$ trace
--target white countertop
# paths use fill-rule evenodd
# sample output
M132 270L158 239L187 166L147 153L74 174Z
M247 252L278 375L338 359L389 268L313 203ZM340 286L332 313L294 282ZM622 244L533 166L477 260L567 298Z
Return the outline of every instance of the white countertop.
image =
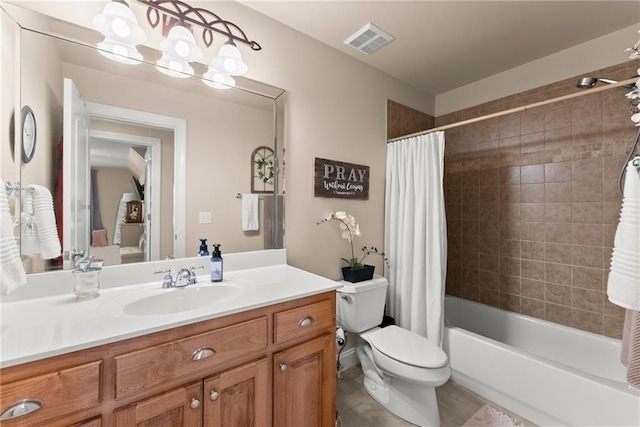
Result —
M157 279L152 282L115 287L102 288L99 297L92 300L79 302L69 293L11 301L1 301L0 367L7 367L168 329L337 289L342 284L285 264L278 264L225 272L224 280L232 283L239 280L252 282L251 289L239 297L224 301L213 301L205 307L183 312L159 315L130 315L123 312L122 307L146 294L152 295L164 292L179 292L181 289L161 289L161 280ZM199 277L199 283L188 287L209 287L217 285L210 282L206 274Z

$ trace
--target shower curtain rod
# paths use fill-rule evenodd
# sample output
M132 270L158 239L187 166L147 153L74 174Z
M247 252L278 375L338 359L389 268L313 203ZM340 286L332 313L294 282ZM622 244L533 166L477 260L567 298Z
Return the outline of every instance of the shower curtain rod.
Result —
M570 99L627 85L636 83L639 77L635 77L620 82L609 84L554 98L547 100L509 109L494 113L441 126L395 138L388 139L388 143L397 141L408 138L453 128L486 120L528 110L534 108Z

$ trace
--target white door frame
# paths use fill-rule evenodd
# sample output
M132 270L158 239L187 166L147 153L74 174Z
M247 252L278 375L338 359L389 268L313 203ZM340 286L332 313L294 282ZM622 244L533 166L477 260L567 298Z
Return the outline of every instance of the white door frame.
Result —
M113 143L150 147L151 149L151 177L146 177L145 188L151 188L151 209L150 236L147 236L147 244L145 248L145 252L149 252L150 260L160 260L160 193L157 189L161 188L161 139L155 138L97 130L90 130L89 139L92 140L96 139ZM145 201L150 193L145 191L145 192ZM147 217L144 221L148 224Z
M174 137L174 176L173 199L173 223L174 235L173 258L185 258L186 207L186 120L178 118L140 111L90 102L86 102L88 115L93 119L116 121L142 126L173 131Z

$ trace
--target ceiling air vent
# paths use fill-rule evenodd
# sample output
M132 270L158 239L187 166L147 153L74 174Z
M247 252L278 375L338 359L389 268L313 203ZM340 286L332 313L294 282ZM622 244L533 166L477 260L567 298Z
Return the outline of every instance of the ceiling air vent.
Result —
M395 38L371 23L368 23L355 33L344 41L344 43L366 54L372 53L392 41Z

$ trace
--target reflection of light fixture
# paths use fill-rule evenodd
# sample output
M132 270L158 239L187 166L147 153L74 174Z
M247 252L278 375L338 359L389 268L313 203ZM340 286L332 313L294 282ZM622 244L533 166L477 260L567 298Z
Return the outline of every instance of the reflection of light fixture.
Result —
M135 64L140 63L142 59L142 55L137 51L136 46L146 40L146 34L138 24L135 16L125 2L116 1L112 1L105 6L102 13L94 17L93 24L105 37L104 41L98 43L97 47L104 56L115 61L127 64Z
M211 87L218 89L227 89L235 87L235 81L232 77L227 74L221 72L209 65L208 71L203 74L203 83Z
M261 46L256 41L250 41L238 26L205 9L193 7L180 0L134 0L147 6L146 16L148 22L154 29L162 22L166 28L171 21L179 23L171 28L167 37L161 44L162 56L156 63L156 68L166 74L177 77L187 77L195 72L189 63L203 58L202 50L197 46L193 33L187 28L194 26L201 28L202 41L209 48L213 43L213 37L216 33L226 37L226 42L212 61L204 77L210 81L204 83L226 88L234 86L236 81L230 76L245 75L248 68L236 46L238 42L247 45L253 50L261 50ZM105 6L103 13L94 18L94 26L105 36L105 40L97 46L104 55L111 59L126 63L139 63L143 58L136 49L136 45L146 41L146 35L137 23L135 16L123 0L113 0Z
M202 51L196 44L193 34L185 27L181 25L174 25L165 39L161 43L162 53L162 57L156 62L158 70L168 75L175 77L187 77L194 72L193 67L188 63L201 59L203 55Z

